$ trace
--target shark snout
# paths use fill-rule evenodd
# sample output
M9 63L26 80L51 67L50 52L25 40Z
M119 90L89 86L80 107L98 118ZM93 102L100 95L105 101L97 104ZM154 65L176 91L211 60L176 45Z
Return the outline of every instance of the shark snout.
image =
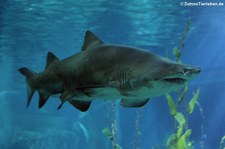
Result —
M183 84L188 81L192 79L194 77L201 72L201 71L200 67L193 66L187 65L174 65L178 67L173 67L177 69L173 69L176 71L172 71L175 73L171 73L169 74L164 76L161 80L167 81L167 82L179 84Z
M199 74L201 71L200 67L199 67L188 66L183 69L183 74L187 76L195 74Z

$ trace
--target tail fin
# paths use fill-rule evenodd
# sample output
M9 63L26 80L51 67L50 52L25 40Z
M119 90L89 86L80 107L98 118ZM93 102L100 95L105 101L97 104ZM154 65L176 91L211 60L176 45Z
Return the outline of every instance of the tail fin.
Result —
M28 107L31 101L33 95L36 90L32 88L29 80L36 74L27 68L23 67L17 70L19 71L19 72L26 77L27 87L27 99L28 97L27 102L27 107Z

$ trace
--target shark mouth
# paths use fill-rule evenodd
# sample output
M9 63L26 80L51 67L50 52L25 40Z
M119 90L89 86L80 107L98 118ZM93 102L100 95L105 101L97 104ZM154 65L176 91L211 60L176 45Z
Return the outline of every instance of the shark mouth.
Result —
M182 84L186 82L187 80L183 78L177 78L179 77L175 78L166 78L162 80L172 83L181 84Z

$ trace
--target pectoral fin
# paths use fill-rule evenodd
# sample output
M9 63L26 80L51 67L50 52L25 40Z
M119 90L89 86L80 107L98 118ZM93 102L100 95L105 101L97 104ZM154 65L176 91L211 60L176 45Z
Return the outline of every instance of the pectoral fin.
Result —
M121 105L124 107L141 107L145 105L149 100L149 98L147 99L121 99Z
M74 106L76 108L83 112L87 111L89 109L91 102L92 101L88 101L76 100L72 100L74 99L67 101Z
M82 98L82 99L86 98L84 99L88 98L86 99L90 98L85 94L82 92L78 90L74 91L64 91L60 96L60 98L62 102L58 107L57 109L59 110L66 101L67 101L71 104L76 108L79 109L79 110L85 112L83 111L87 111L91 103L91 101L86 100L88 101L78 100Z
M42 108L43 106L47 101L50 96L49 94L39 91L39 106L37 107Z
M65 102L70 100L75 94L66 90L67 91L65 91L60 95L61 103L58 107L57 110L61 109L62 106Z

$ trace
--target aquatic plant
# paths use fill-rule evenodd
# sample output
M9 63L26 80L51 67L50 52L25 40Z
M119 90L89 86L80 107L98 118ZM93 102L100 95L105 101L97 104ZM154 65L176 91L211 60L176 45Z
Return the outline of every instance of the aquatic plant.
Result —
M135 115L135 120L134 127L135 131L134 132L134 136L130 144L131 148L134 149L140 149L141 139L142 134L141 130L142 118L143 114L143 110L142 108L138 108L137 110L136 108Z
M117 137L118 132L117 123L118 116L116 116L116 102L114 101L111 102L110 120L108 121L109 125L109 126L102 129L102 134L103 132L104 136L110 139L112 145L112 149L122 149L122 148L120 144L118 144ZM140 108L138 108L135 113L136 114L135 118L134 129L135 127L135 132L133 140L131 142L131 148L136 149L140 149L140 142L142 133L140 127L141 129L141 124L142 120L143 110Z
M219 149L225 149L225 136L224 136L221 138L220 145Z
M170 108L170 113L173 117L177 123L177 128L176 132L169 137L167 141L166 145L168 149L192 149L193 147L193 141L190 141L189 138L191 134L191 129L188 129L186 124L187 122L186 118L184 116L181 112L177 112L177 109L175 105L174 100L171 96L167 94L166 96L168 103L168 104ZM194 94L192 98L189 102L189 109L191 109L191 112L187 112L190 114L193 112L195 105L199 97L200 90L198 89L196 93Z
M196 93L195 93L193 97L190 101L188 105L189 105L188 108L188 112L190 115L193 111L199 97L200 89L198 89Z
M185 98L185 97L189 89L187 84L182 90L181 94L179 96L178 101L177 99L178 104L173 103L175 101L168 93L166 96L167 101L170 109L170 113L173 118L174 118L177 125L177 129L176 129L175 133L170 136L169 137L166 144L167 148L168 149L190 149L194 148L193 141L190 141L190 136L192 132L192 130L187 127L188 118L187 117L185 118L183 113L182 112L178 112L177 108ZM182 35L179 39L179 41L178 46L173 49L173 55L175 56L175 60L179 63L183 63L182 62L181 58L182 50L185 44L185 39L187 35L190 30L190 26L191 24L190 20L188 20L184 31ZM189 101L187 109L187 112L190 116L194 110L195 106L198 102L200 91L200 89L196 89L198 90L193 94L193 96ZM205 141L201 141L201 148L204 148L204 142ZM202 128L202 135L203 133L203 125ZM201 113L202 115L202 111L201 109ZM168 56L168 51L167 54ZM203 140L203 136L202 139Z
M112 101L111 104L111 110L112 114L111 119L109 122L110 127L105 127L107 128L102 129L102 133L108 138L110 139L112 145L112 149L122 149L122 147L118 144L117 143L116 136L118 129L116 127L117 122L115 114L116 112L116 105L115 101Z

